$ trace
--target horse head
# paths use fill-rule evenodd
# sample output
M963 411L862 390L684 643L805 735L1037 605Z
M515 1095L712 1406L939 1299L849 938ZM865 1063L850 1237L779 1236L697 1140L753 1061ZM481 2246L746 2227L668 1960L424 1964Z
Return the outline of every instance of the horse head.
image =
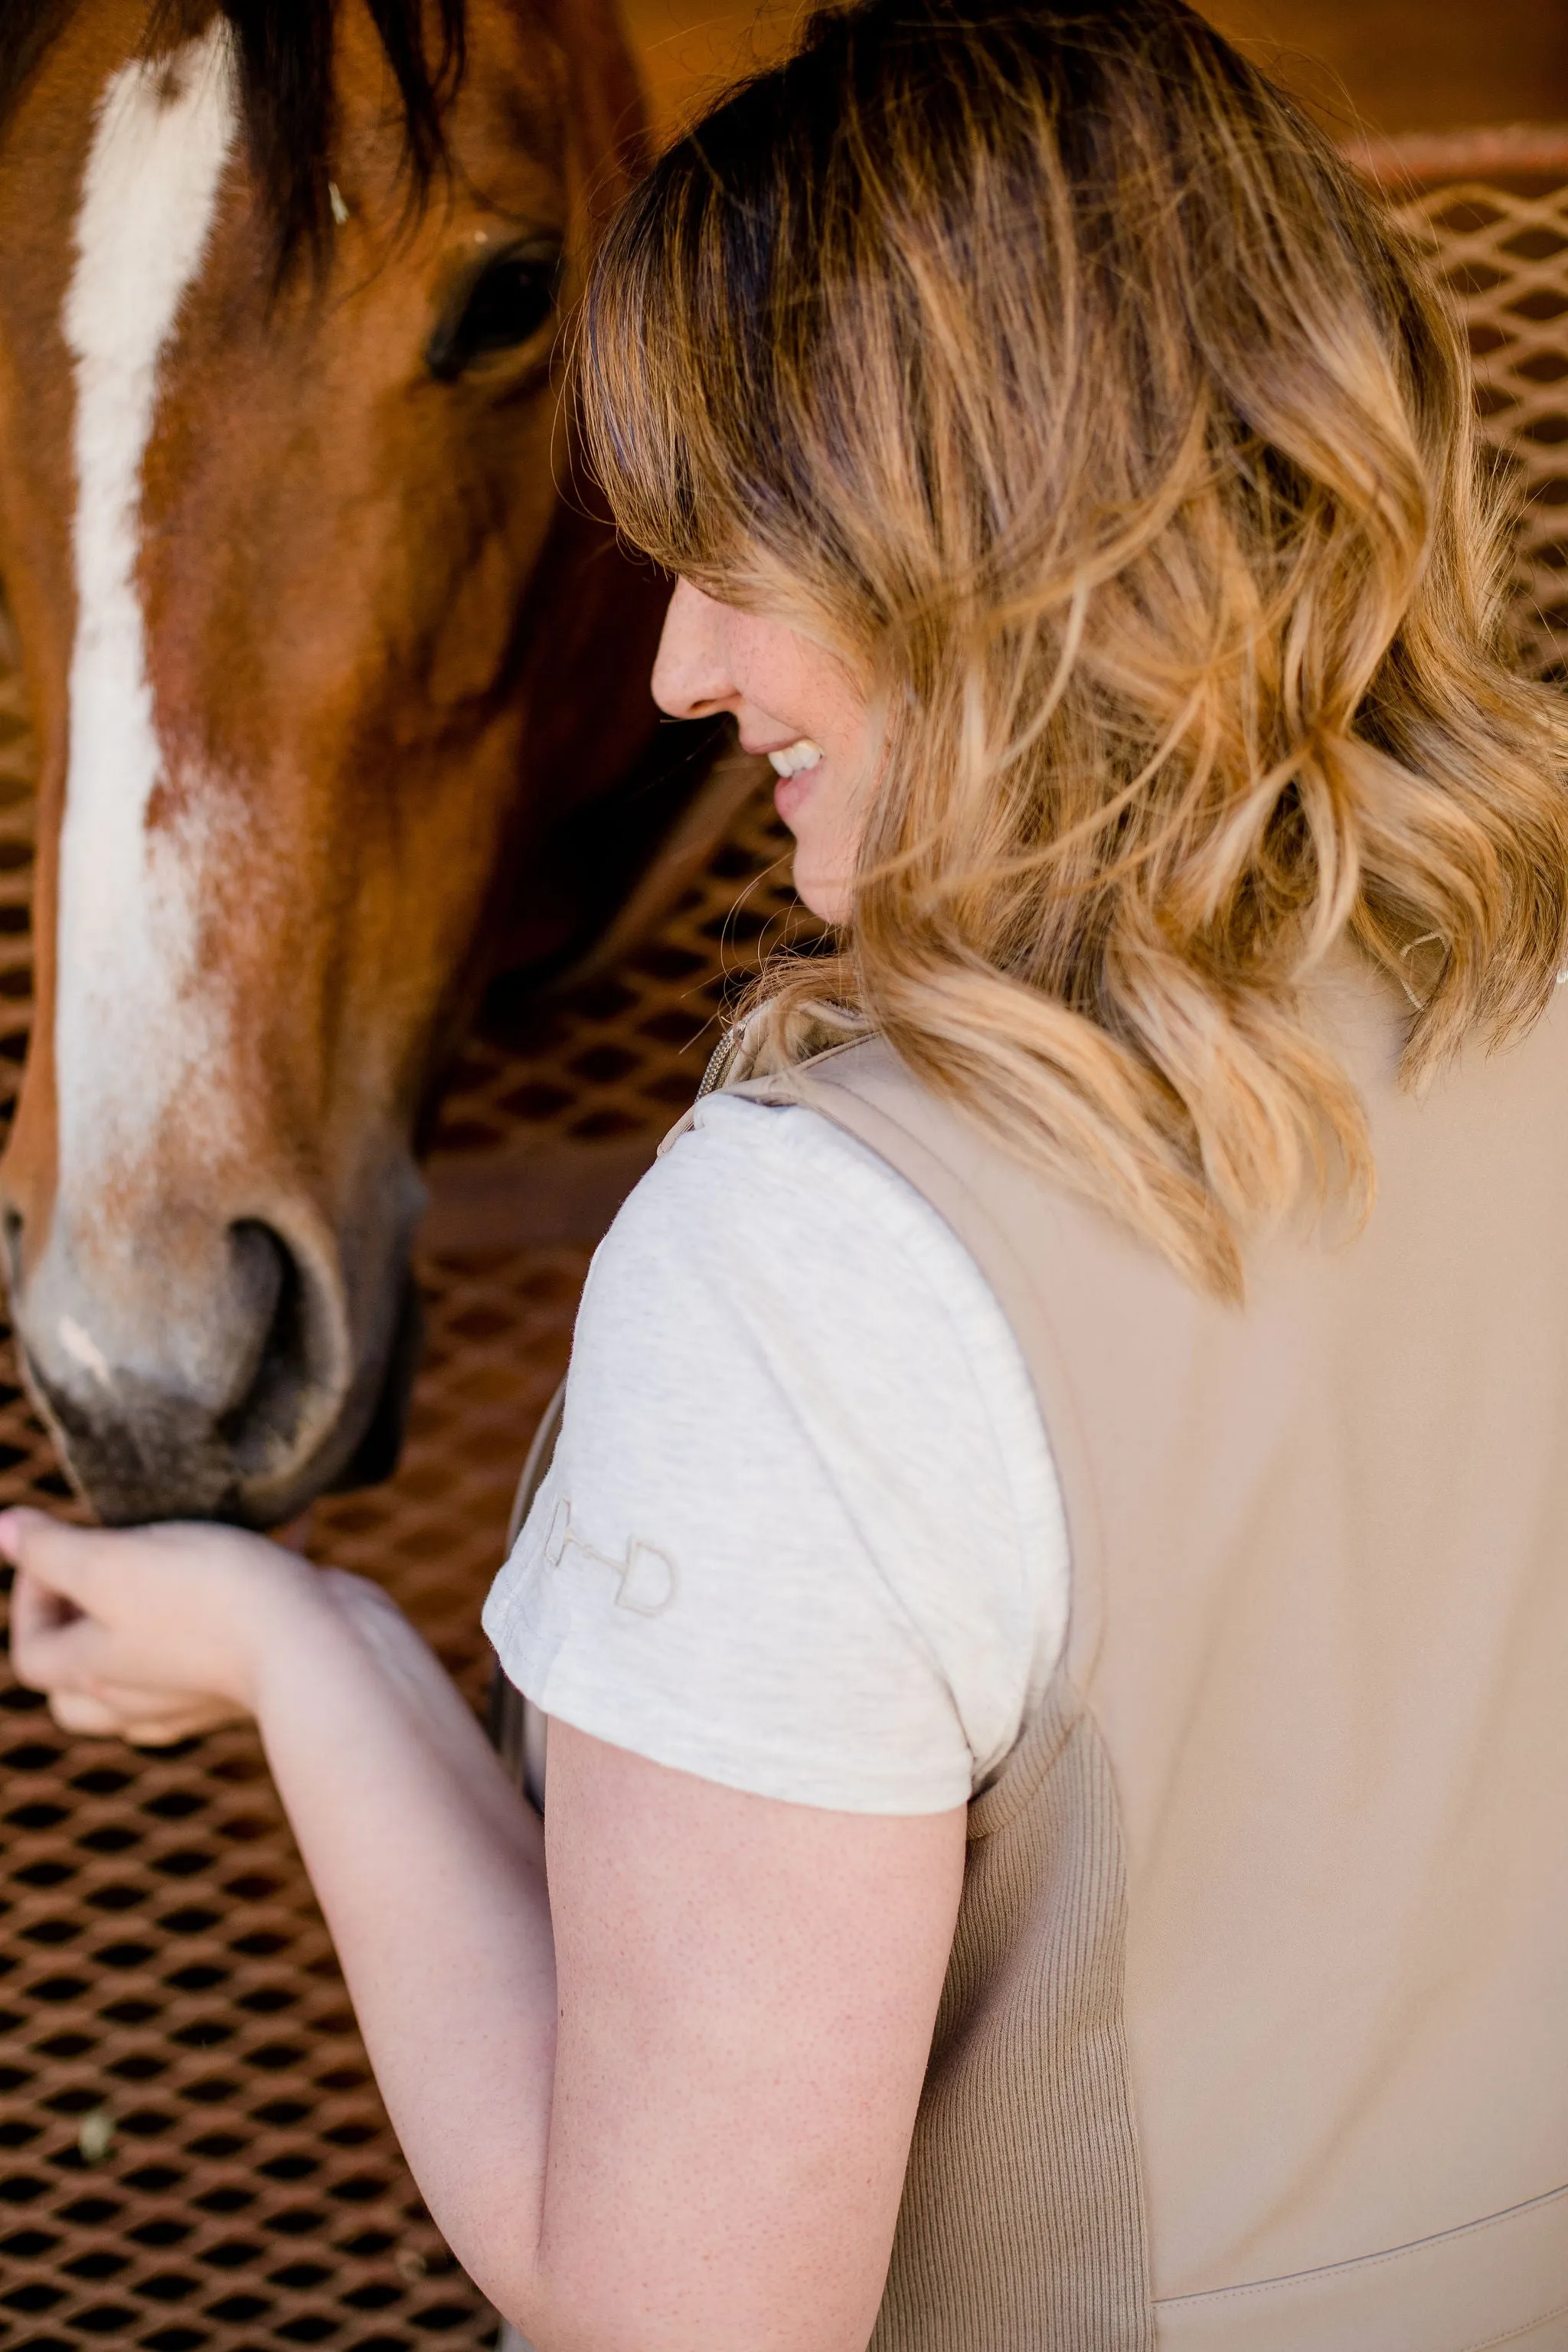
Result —
M0 567L18 629L41 747L36 1034L0 1188L12 1303L29 1381L79 1482L107 1518L202 1512L273 1523L384 1448L408 1370L407 1248L423 1199L412 1151L433 1071L465 1003L504 873L521 877L507 916L540 958L564 950L584 917L559 844L602 805L607 835L622 830L613 790L647 751L658 596L566 484L552 356L601 204L621 185L637 122L636 79L607 0L467 0L465 69L438 120L445 155L422 204L409 176L408 42L423 40L417 1L233 0L149 33L146 0L6 1L30 19L0 148ZM326 250L283 262L257 97L268 71L318 79Z

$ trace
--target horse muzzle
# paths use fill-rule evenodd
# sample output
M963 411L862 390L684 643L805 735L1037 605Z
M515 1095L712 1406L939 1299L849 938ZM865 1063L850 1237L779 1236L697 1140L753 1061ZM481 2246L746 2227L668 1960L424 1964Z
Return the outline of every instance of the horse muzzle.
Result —
M361 1219L352 1247L300 1202L222 1220L188 1207L141 1219L101 1198L82 1216L57 1200L41 1248L31 1255L25 1219L14 1203L5 1209L14 1320L26 1377L76 1484L106 1523L205 1516L262 1528L289 1518L323 1489L384 1477L395 1463L417 1347L417 1300L407 1270L407 1244L420 1194L411 1168L384 1190L383 1213Z

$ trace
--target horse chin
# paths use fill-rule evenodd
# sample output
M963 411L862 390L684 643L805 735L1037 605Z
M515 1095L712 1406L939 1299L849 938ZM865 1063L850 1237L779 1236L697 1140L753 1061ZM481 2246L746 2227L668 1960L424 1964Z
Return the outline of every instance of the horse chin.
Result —
M404 1269L397 1309L380 1363L366 1364L333 1424L305 1459L292 1458L281 1430L271 1446L252 1416L242 1433L216 1421L200 1405L148 1382L120 1379L113 1416L91 1411L62 1387L42 1379L24 1347L20 1351L25 1385L49 1428L71 1483L103 1525L131 1525L167 1519L211 1519L263 1530L296 1518L320 1494L361 1488L389 1478L396 1468L422 1339L422 1311L412 1273Z

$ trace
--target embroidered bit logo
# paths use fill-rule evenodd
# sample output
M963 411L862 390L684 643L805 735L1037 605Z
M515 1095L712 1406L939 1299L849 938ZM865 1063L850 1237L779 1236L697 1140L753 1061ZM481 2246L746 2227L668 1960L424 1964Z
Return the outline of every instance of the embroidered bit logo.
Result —
M614 1605L650 1618L662 1612L671 1603L677 1590L677 1570L668 1555L640 1538L629 1538L624 1559L608 1555L584 1540L572 1526L572 1507L569 1498L561 1497L553 1514L543 1556L552 1568L559 1567L568 1549L574 1549L585 1559L611 1571L618 1580Z

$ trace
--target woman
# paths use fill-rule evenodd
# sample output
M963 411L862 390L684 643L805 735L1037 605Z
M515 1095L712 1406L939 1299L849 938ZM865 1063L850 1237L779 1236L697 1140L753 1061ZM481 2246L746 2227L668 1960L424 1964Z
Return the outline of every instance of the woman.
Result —
M841 928L842 954L773 974L724 1076L617 1222L589 1278L556 1454L486 1617L506 1671L552 1721L546 1839L416 1637L376 1591L237 1533L193 1527L90 1535L11 1513L19 1666L71 1728L171 1738L237 1707L254 1713L336 1939L385 2099L430 2208L464 2264L538 2346L723 2352L1219 2347L1561 2345L1568 2320L1568 1031L1552 1004L1568 906L1563 718L1502 661L1498 540L1474 464L1463 354L1425 276L1314 130L1177 0L868 0L812 22L798 57L737 91L663 161L610 234L586 308L579 383L589 439L625 530L678 577L654 688L671 712L726 710L776 768L803 898Z

